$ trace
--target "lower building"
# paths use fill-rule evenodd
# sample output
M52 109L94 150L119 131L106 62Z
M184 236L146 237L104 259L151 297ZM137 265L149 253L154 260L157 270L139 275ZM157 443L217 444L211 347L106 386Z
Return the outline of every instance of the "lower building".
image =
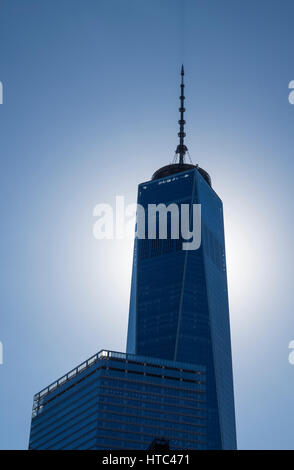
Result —
M207 449L207 428L205 379L206 375L205 367L166 360L102 350L43 390L34 397L29 449L105 449L147 450L155 440L168 441L171 450L182 449Z

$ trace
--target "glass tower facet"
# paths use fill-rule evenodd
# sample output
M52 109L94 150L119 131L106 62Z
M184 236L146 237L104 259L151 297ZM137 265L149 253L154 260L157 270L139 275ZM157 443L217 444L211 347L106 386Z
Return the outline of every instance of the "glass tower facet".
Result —
M205 365L207 372L208 442L209 449L236 449L236 439L230 332L222 202L211 186L209 176L201 169L192 165L186 165L187 171L181 171L180 165L171 165L160 172L150 181L140 184L138 190L138 203L147 210L149 204L187 204L201 204L201 244L198 250L182 250L182 239L147 239L137 238L135 242L127 346L127 353L151 356L164 359Z

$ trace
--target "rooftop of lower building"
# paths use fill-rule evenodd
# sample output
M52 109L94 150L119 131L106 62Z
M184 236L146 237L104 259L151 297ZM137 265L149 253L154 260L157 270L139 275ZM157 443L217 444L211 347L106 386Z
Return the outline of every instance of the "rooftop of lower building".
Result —
M34 401L44 397L48 394L56 390L57 388L62 386L67 382L82 373L88 368L92 366L99 361L114 360L118 360L123 361L127 364L135 364L143 366L151 366L151 367L164 369L166 374L169 371L179 371L195 373L196 372L202 375L205 375L206 368L202 365L197 365L189 363L175 361L158 358L143 356L120 352L106 350L102 350L92 356L67 373L39 392L34 397Z

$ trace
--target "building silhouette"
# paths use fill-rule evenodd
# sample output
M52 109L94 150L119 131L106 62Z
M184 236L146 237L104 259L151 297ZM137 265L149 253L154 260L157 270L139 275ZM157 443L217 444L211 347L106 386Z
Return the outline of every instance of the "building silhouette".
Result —
M182 66L179 131L179 142L173 163L157 170L150 181L140 184L138 188L138 203L145 209L144 222L144 238L135 237L128 332L126 353L102 351L36 395L34 401L30 441L30 449L147 449L161 442L166 442L170 449L236 449L236 437L230 331L222 201L212 188L210 177L206 171L186 160L188 150L185 144L184 119L184 70ZM179 221L181 225L181 207L184 203L193 215L193 205L201 205L201 243L197 250L183 249L183 233L177 239L172 236L172 219L170 213L166 213L167 237L161 238L159 234L159 218L155 220L155 238L148 238L148 208L150 204L176 205L179 209ZM189 228L194 224L191 216Z
M132 281L127 348L126 352L171 360L206 365L207 372L208 448L213 449L236 449L236 437L233 384L225 248L222 201L212 188L210 177L207 172L197 166L186 163L184 159L188 150L184 143L184 71L182 67L179 145L175 153L179 155L179 162L168 165L155 172L151 180L138 186L138 203L147 210L148 205L162 203L167 206L172 203L179 205L184 204L201 204L201 244L198 250L182 250L182 238L174 239L170 236L166 239L136 239Z
M147 450L150 446L155 449L161 442L168 442L171 449L206 449L206 422L205 367L122 353L103 350L80 365L34 396L33 412L30 439L30 449L40 450L49 449L110 449Z

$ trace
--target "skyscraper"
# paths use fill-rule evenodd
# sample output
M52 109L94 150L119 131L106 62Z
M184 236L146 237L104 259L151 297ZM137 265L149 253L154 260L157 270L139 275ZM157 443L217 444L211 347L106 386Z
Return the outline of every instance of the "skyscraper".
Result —
M184 143L185 134L184 129L184 70L182 66L180 118L179 144L176 150L179 161L161 168L155 172L151 180L138 186L138 203L144 207L148 218L147 205L154 204L176 205L187 204L201 204L201 246L195 250L182 250L182 239L172 239L170 232L167 239L160 239L157 232L156 239L137 238L135 242L127 346L127 352L171 360L205 365L207 370L208 445L209 449L236 449L236 439L229 314L222 201L211 186L211 179L207 172L195 165L184 162L188 150Z
M182 66L179 144L176 150L175 161L155 172L151 180L138 186L138 203L145 209L144 222L144 238L135 237L127 346L127 353L101 351L34 396L30 442L30 449L147 449L163 443L171 449L236 449L236 438L230 332L222 203L212 187L208 172L184 160L188 150L185 144L184 119L184 70ZM201 232L201 242L193 249L183 249L183 243L186 238L182 230L179 237L173 237L173 220L168 209L171 205L193 209L194 204L201 205L201 223L198 228ZM166 206L167 238L157 233L159 220L155 218L155 236L150 238L147 227L150 221L148 209L150 204ZM183 215L179 212L179 221L182 229ZM189 231L194 219L189 216Z

